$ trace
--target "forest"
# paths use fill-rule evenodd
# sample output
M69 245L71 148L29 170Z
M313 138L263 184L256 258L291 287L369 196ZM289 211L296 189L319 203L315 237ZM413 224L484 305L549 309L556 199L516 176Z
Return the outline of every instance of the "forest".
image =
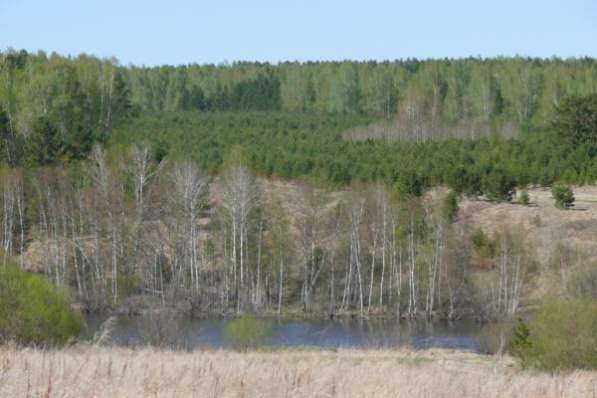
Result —
M0 161L12 167L44 165L59 162L71 163L86 158L94 144L127 144L141 140L150 144L155 156L191 157L209 171L217 171L232 146L240 144L247 150L251 167L260 174L285 178L313 174L342 185L354 180L380 180L392 184L403 178L420 179L423 185L450 184L465 180L468 191L481 191L482 180L496 178L513 179L517 185L551 183L556 180L582 184L595 179L593 152L584 141L563 147L553 133L552 123L555 110L568 94L585 95L597 92L597 67L594 59L542 59L520 58L420 60L413 59L382 62L323 62L266 64L248 63L151 67L120 66L116 60L82 55L75 58L8 50L2 53L0 84L0 132L3 136Z
M514 229L494 234L467 230L454 222L463 196L508 203L527 187L593 183L597 176L597 62L593 59L480 58L373 62L246 63L150 67L122 66L116 60L8 50L1 54L0 79L1 244L4 261L14 261L24 267L33 257L44 260L39 268L56 286L67 287L86 310L101 311L124 307L134 311L147 306L169 305L194 314L241 312L282 312L420 315L460 318L499 319L514 316L526 298L528 284L539 267L524 234ZM590 284L591 268L575 264L578 274L557 281L558 294L584 297L596 295ZM426 193L433 187L448 187L448 196L431 201ZM272 188L273 183L292 180L293 196Z

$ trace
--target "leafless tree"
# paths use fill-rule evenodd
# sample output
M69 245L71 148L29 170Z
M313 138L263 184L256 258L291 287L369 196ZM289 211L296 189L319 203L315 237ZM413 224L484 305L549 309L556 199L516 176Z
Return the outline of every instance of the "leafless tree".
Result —
M189 161L185 161L174 165L172 172L172 180L174 184L174 191L173 199L175 206L179 211L180 221L183 226L182 235L178 237L187 243L184 244L184 253L181 260L187 265L191 278L191 284L197 293L199 290L199 273L200 269L199 242L199 223L198 225L199 213L204 203L207 191L209 179L198 168L195 164Z
M319 189L310 184L304 184L302 187L301 205L299 206L298 219L298 225L300 232L302 246L303 268L303 280L301 294L303 304L303 308L306 312L310 309L312 293L324 267L326 262L326 252L321 248L324 237L324 229L326 225L325 204L327 200L326 193L323 189Z
M231 243L231 255L236 294L237 311L241 310L243 304L242 297L245 293L245 281L247 277L248 267L247 260L248 254L247 243L250 217L259 204L259 192L255 178L247 166L240 162L229 165L221 177L221 204L227 218L229 227L229 239Z

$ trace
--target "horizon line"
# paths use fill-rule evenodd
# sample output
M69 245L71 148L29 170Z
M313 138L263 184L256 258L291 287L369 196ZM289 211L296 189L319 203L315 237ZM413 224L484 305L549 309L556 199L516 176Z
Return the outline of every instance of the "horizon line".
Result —
M102 56L89 52L70 53L65 54L55 50L46 50L42 49L30 50L24 48L18 49L9 46L0 50L0 55L4 56L7 53L18 53L24 51L28 54L38 56L42 53L49 57L56 55L57 56L69 59L76 59L82 57L89 57L104 61L109 60L115 61L116 65L123 67L143 68L164 67L203 66L230 67L235 65L248 64L276 66L286 64L344 63L344 62L365 64L370 63L384 64L385 63L399 63L411 61L420 62L463 61L463 60L486 61L511 59L515 59L531 61L576 61L589 59L593 61L597 61L597 56L587 55L561 56L561 55L542 56L522 55L524 54L506 55L502 54L489 56L480 55L432 57L421 58L414 56L392 58L365 58L361 59L349 58L309 59L302 60L296 59L292 60L288 59L282 59L274 61L268 60L255 60L241 59L229 60L225 59L217 62L208 62L194 61L183 63L163 63L149 64L129 62L121 62L116 55Z

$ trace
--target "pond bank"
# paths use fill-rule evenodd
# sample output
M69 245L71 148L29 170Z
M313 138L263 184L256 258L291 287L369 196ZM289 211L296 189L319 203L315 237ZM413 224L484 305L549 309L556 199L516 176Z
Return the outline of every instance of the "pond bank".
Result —
M91 308L80 302L73 303L73 308L82 313L89 315L135 316L165 312L187 317L200 319L209 318L228 318L237 316L244 313L252 313L261 317L272 318L306 320L337 319L388 319L413 320L456 321L462 320L482 322L489 321L471 313L450 317L436 310L430 314L419 312L415 314L409 314L405 312L398 314L394 311L390 310L381 311L378 309L370 311L346 310L333 312L316 310L306 311L298 307L286 307L280 312L273 310L266 310L254 312L249 310L238 312L232 309L228 311L194 311L186 305L171 306L153 305L122 305L115 307L106 307L102 309Z

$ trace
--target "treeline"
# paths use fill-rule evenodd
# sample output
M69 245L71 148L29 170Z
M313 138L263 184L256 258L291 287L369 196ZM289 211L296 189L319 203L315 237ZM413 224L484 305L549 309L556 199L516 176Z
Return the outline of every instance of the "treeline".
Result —
M0 234L5 256L15 256L22 267L43 272L56 286L69 287L86 309L95 310L124 307L134 311L157 305L170 305L195 314L251 311L284 313L290 311L326 313L386 313L398 316L440 316L452 319L473 316L485 319L511 317L523 302L534 266L530 249L522 235L511 231L489 236L452 223L458 211L457 207L396 193L380 184L355 184L339 195L310 180L279 190L255 177L246 165L246 156L239 147L229 155L219 175L208 174L189 161L162 159L159 163L145 145L134 145L113 161L101 147L95 147L89 159L69 171L48 167L23 174L15 170L2 171L1 219L3 227ZM570 276L562 287L575 282Z
M246 109L279 110L294 112L365 114L389 117L402 111L413 114L424 114L438 123L454 124L464 119L482 121L504 119L523 124L531 123L542 125L562 98L569 94L585 94L597 91L597 64L593 58L568 59L496 58L492 59L469 58L465 59L424 60L413 59L381 62L284 62L276 65L240 62L229 65L191 65L174 67L130 68L128 73L133 101L144 110L156 112L201 109L234 110Z
M230 65L191 65L174 67L130 68L129 79L133 101L142 111L161 112L192 111L229 111L262 110L321 114L368 115L384 121L349 133L355 139L384 138L391 140L405 139L420 141L447 137L474 138L496 135L511 137L526 129L547 126L555 108L565 96L572 94L582 95L597 92L597 65L594 59L536 59L520 58L419 60L413 59L382 62L320 62L298 63L286 62L275 65L243 62Z
M93 142L105 140L115 124L132 114L189 111L209 112L222 111L269 111L314 114L368 115L372 120L391 120L391 131L423 140L445 135L474 138L495 133L510 136L530 127L545 127L553 115L553 110L567 94L583 95L597 92L597 64L593 58L571 59L543 59L519 58L419 60L413 59L382 62L285 62L276 65L240 62L229 65L199 65L148 67L120 66L116 60L81 55L74 58L40 52L33 54L22 51L6 50L0 54L0 132L3 138L3 161L13 164L45 163L58 159L82 158L87 154ZM355 135L362 139L380 135L366 131Z

